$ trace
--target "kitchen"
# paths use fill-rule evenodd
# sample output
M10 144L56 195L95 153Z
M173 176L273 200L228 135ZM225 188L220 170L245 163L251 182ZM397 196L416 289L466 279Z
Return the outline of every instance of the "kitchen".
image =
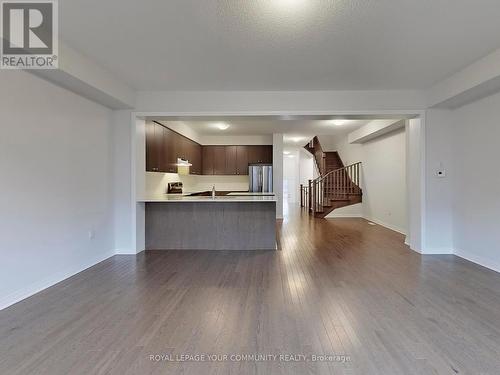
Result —
M229 144L225 135L206 137L202 145L187 134L185 123L181 128L176 121L161 121L151 120L145 122L145 193L136 201L145 205L145 241L147 250L165 250L169 249L190 250L276 250L276 201L273 191L273 146L268 139L256 139L261 144L248 144L257 137L230 138L236 142ZM219 130L225 130L229 125L225 123L214 123Z

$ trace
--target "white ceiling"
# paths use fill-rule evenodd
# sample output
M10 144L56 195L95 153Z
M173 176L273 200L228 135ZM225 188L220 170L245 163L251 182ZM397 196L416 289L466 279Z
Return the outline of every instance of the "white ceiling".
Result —
M278 90L415 89L428 87L492 51L500 46L500 1L495 0L198 0L138 1L134 0L67 0L59 2L61 38L71 46L103 66L136 89L149 90Z
M167 126L178 128L176 123L180 123L192 129L200 136L243 136L270 135L274 133L284 133L284 146L291 147L296 146L301 147L316 135L327 135L336 136L345 135L372 121L374 119L358 119L342 120L342 125L336 125L330 120L311 120L305 119L289 120L267 119L238 119L208 120L184 120L182 121L161 119L161 122ZM222 123L230 126L226 130L220 130L217 126ZM339 124L338 120L333 120Z
M370 119L332 120L311 120L305 119L289 120L267 119L223 119L221 120L183 120L181 122L193 129L200 135L267 135L277 133L281 133L291 135L298 133L310 133L316 135L335 134L354 130L371 121ZM221 131L218 127L219 123L229 125L227 129ZM161 119L165 124L178 122ZM334 125L331 121L344 121L339 125Z

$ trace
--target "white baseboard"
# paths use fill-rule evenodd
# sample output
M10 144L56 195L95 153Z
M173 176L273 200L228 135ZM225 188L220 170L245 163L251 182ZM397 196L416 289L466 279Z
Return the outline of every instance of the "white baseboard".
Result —
M337 214L333 212L324 217L327 219L336 218L363 218L362 214Z
M500 263L486 259L480 256L463 251L464 250L455 249L454 254L457 256L487 268L489 269L500 273Z
M116 255L137 255L137 252L133 249L116 249L115 252Z
M382 226L386 228L397 232L406 236L406 231L402 228L400 228L384 222L380 220L367 217L363 217L367 220Z
M58 273L47 278L16 291L0 299L0 311L33 295L64 280L113 256L116 253L114 252L109 252L95 258L83 264Z
M145 251L144 249L138 252L137 252L133 249L118 249L116 250L115 251L115 255L137 255Z
M454 253L453 249L449 248L425 248L425 250L420 252L423 255L447 255L454 254Z
M406 236L406 232L404 229L388 224L377 219L370 218L365 216L361 214L336 214L333 212L324 218L327 218L325 219L338 218L363 218L368 221L375 223L386 228L397 232ZM405 242L406 244L406 240L405 238Z

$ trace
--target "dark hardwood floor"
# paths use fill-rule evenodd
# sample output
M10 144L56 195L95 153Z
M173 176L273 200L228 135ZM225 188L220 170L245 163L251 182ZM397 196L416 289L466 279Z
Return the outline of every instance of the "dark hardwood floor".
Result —
M405 246L401 235L379 226L371 226L363 219L310 219L304 211L292 210L288 218L279 226L281 251L231 252L189 251L146 252L137 256L115 256L55 286L0 312L0 374L355 374L500 374L500 275L454 256L419 256ZM338 354L348 356L348 361L302 361L236 361L239 354L288 355ZM150 355L212 354L229 355L228 361L178 362L150 360Z

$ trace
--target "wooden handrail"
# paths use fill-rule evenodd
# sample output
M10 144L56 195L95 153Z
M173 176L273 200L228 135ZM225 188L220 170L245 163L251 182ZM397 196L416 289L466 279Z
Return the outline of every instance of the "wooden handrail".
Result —
M360 163L362 162L358 162L347 166L333 170L329 172L324 175L318 177L317 180L318 180L322 179L326 177L330 174L344 169L347 169L354 166L362 164Z
M325 160L325 154L322 148L318 138L316 135L314 138L309 141L307 145L303 147L310 152L314 157L320 176L321 175L325 174L326 169Z
M310 204L310 209L313 214L323 212L323 208L329 204L331 200L346 200L350 195L359 196L363 195L360 186L360 173L361 161L332 171L311 181L309 193L311 199Z

